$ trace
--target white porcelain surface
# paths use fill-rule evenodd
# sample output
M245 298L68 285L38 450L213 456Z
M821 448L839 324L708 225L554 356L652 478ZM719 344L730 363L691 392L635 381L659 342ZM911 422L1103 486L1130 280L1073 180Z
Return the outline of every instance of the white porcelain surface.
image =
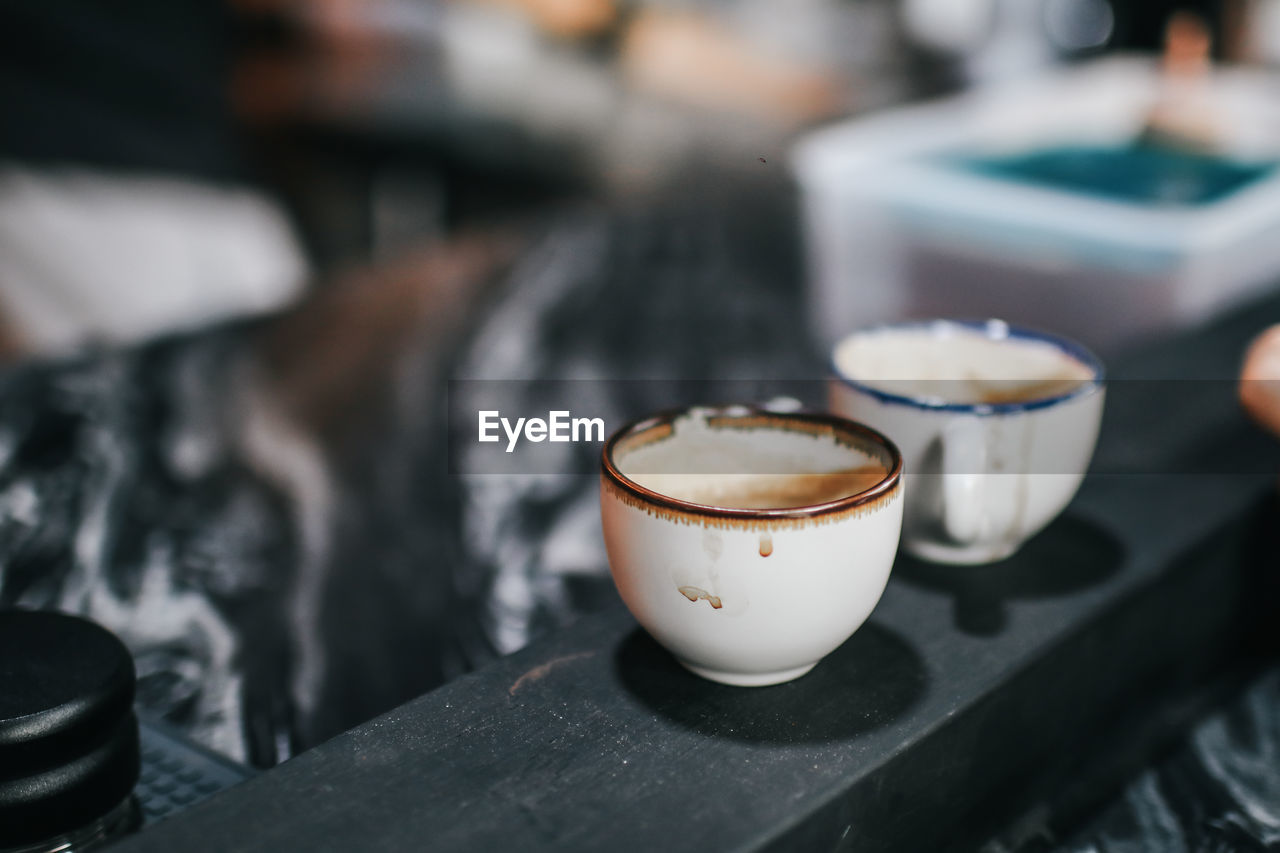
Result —
M862 626L884 591L897 548L903 510L901 483L861 506L807 516L804 509L707 514L647 500L613 483L606 471L600 492L604 535L613 576L624 601L637 620L688 669L704 677L733 685L754 686L778 683L801 676ZM744 437L768 445L770 429L722 431L736 442ZM690 471L707 455L701 452L688 465ZM776 456L761 469L742 470L776 470Z
M907 498L902 531L902 546L912 554L934 562L960 564L989 563L1009 556L1062 512L1076 494L1092 456L1100 426L1105 396L1100 369L1090 365L1091 380L1075 393L1055 402L1012 405L933 407L881 393L837 375L830 384L830 406L835 413L866 423L890 437L903 454ZM917 373L912 374L908 356L902 356L898 377L913 375L932 381L922 360ZM845 339L901 328L922 328L921 324L864 331ZM1007 366L1017 361L1018 351L1011 347ZM1001 335L1003 324L992 321L993 334ZM940 335L952 323L936 323ZM1018 375L1012 367L1005 375Z

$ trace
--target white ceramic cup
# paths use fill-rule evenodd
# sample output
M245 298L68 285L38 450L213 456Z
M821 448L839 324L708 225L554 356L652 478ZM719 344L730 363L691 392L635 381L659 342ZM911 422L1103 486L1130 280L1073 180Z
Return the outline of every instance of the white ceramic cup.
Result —
M777 684L803 675L862 626L884 591L896 551L902 522L901 456L892 442L870 428L828 414L771 412L742 406L673 411L627 425L609 439L603 451L601 501L604 536L613 577L624 602L641 625L691 671L717 682L745 686ZM715 504L715 494L739 493L748 484L773 484L793 477L856 469L872 465L863 489L814 504L750 509Z
M982 564L1006 558L1063 511L1077 492L1093 453L1104 407L1104 370L1098 359L1074 341L992 320L976 322L940 320L883 326L856 332L841 340L834 349L830 404L835 413L861 421L888 435L902 449L907 496L902 538L903 549L925 560L952 564Z

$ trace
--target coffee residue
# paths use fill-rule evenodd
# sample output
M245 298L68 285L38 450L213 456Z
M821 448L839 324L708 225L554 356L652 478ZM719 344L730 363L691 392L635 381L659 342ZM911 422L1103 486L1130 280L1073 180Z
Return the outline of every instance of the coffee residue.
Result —
M760 537L759 542L759 554L763 557L769 557L773 552L773 544L771 534L767 533L763 533Z
M1075 377L1061 377L1028 382L1001 382L989 381L981 383L977 396L978 402L995 405L1045 400L1067 395L1083 385L1085 381Z
M677 589L691 602L695 602L701 599L707 600L713 609L722 609L722 600L717 596L712 595L707 591L695 586L682 586Z
M783 509L827 503L857 494L873 487L885 479L888 470L878 464L820 473L786 474L679 474L651 475L643 481L645 485L671 497L703 505L742 509Z

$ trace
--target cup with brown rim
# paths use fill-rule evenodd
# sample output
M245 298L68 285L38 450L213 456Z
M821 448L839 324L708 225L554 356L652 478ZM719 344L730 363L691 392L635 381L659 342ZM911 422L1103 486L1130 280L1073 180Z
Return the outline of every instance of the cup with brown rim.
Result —
M625 425L608 440L603 450L601 501L604 536L613 578L625 603L640 624L690 671L714 681L741 686L762 686L797 679L852 635L867 619L885 588L898 544L903 514L900 453L891 441L871 428L830 414L771 412L748 406L695 407L663 413Z

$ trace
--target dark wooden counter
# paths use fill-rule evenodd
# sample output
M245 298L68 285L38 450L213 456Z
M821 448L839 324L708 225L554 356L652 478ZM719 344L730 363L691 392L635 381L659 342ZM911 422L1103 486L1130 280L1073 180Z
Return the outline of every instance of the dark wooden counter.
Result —
M1093 474L1068 512L1012 559L984 569L943 569L900 558L887 591L868 624L808 676L785 686L750 690L715 685L686 674L639 629L620 606L609 608L352 730L125 842L117 850L530 850L925 849L972 844L1038 803L1048 810L1076 778L1095 780L1101 793L1179 722L1152 730L1148 723L1255 650L1259 608L1280 553L1275 538L1274 472L1280 465L1274 446L1236 413L1231 377L1244 342L1280 308L1269 303L1132 356L1113 371L1108 414Z

